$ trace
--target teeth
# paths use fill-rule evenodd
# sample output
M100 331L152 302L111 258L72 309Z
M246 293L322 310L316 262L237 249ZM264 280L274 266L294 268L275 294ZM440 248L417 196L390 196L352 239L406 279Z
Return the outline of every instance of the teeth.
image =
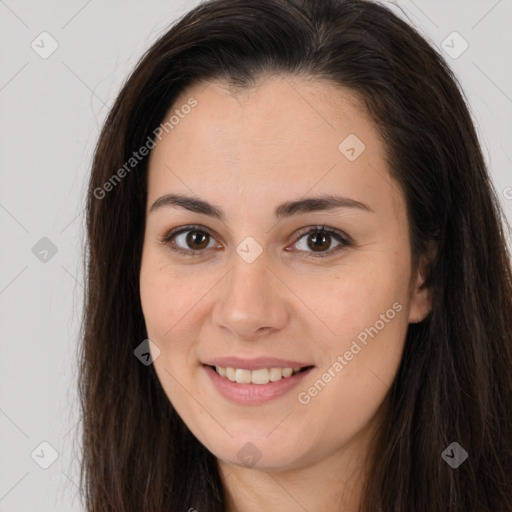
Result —
M271 368L269 373L270 381L277 381L281 380L282 376L282 369L280 368Z
M252 372L248 370L242 369L236 369L235 372L235 381L238 383L251 383L251 378Z
M300 368L293 369L291 368L266 368L254 370L227 368L215 366L215 370L219 375L228 379L233 382L242 383L263 384L267 384L269 381L274 382L281 380L283 378L287 378L299 372Z

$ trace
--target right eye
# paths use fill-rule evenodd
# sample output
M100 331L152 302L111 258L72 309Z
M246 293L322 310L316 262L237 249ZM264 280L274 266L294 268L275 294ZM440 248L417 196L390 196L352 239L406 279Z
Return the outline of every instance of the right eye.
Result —
M214 248L215 244L211 245L207 242L212 241L213 243L214 239L211 234L200 226L194 225L182 227L173 230L162 238L162 243L168 245L171 251L187 256L196 256L205 249Z

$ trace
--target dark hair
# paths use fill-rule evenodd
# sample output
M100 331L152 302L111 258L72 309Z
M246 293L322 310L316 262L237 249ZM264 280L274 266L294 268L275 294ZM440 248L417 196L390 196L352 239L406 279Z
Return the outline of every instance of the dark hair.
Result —
M409 325L402 361L389 394L390 407L380 432L361 507L366 512L475 512L512 510L512 271L504 230L505 220L489 177L475 131L460 85L441 56L415 30L386 7L366 0L212 0L198 5L169 29L142 57L120 93L104 125L94 155L87 201L87 276L80 356L79 388L83 428L81 484L89 512L187 510L224 511L223 489L216 458L195 438L172 407L151 365L145 367L134 355L134 350L147 336L139 295L139 275L145 224L148 158L141 159L129 174L109 187L109 194L97 193L154 133L180 92L193 83L222 78L235 87L249 87L267 75L304 76L326 80L357 93L385 143L390 173L404 192L409 220L411 251L414 263L433 246L426 284L432 291L432 310L423 322ZM453 469L440 457L444 449L456 440L470 455L458 469Z

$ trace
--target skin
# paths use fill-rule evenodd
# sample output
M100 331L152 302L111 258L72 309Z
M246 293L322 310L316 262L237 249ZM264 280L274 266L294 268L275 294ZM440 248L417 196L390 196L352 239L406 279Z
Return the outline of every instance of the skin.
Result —
M387 402L386 395L400 364L408 325L422 320L430 309L429 291L422 287L424 268L412 269L405 198L399 186L390 176L385 156L385 145L355 94L334 84L306 77L268 76L260 79L255 87L234 92L223 81L195 84L181 93L172 111L194 96L198 105L158 142L150 154L146 225L140 276L140 293L148 336L161 352L153 364L165 393L194 435L216 456L225 491L228 512L324 510L357 511L374 434L378 431ZM316 367L299 385L281 397L259 405L237 405L218 394L201 364L211 358L230 355L248 358L267 356L308 362ZM397 302L402 308L307 405L299 402L298 393L309 389L366 328L372 326ZM276 221L272 214L278 204L308 196L335 193L364 203L373 211L351 208L303 213ZM172 229L195 223L210 236L196 256L179 255L161 241ZM149 211L155 200L167 193L187 194L215 204L225 212L226 222L173 206ZM343 232L353 239L353 245L339 248L341 242L329 235L319 258L307 230L318 225ZM337 147L351 133L365 143L365 150L352 162ZM250 264L237 253L236 247L251 235L264 251ZM262 455L256 464L243 463L236 454L250 441ZM174 237L175 246L192 252L185 233Z

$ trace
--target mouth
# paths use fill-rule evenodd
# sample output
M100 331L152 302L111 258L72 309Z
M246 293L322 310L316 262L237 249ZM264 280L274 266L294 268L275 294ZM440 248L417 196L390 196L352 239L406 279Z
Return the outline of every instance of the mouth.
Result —
M243 368L239 368L216 366L203 364L203 366L210 368L219 376L234 383L241 384L245 384L264 385L270 382L276 382L287 379L297 374L305 372L314 367L313 365L292 368L290 367L276 367L260 368L252 370Z

